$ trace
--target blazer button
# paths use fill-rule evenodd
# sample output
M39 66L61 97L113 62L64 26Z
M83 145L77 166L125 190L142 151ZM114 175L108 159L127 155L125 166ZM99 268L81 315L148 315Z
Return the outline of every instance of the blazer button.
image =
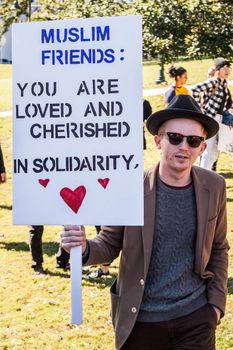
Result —
M136 307L132 307L131 311L134 313L136 313L137 310Z
M143 287L144 285L144 280L142 279L141 278L140 283Z

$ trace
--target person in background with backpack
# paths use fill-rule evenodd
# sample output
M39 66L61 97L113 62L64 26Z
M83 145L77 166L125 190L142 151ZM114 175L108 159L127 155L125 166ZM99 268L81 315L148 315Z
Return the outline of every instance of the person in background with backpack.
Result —
M228 88L227 79L230 73L230 61L222 57L219 57L215 59L214 65L215 71L214 77L207 80L203 82L198 84L191 89L193 97L198 103L202 109L205 114L215 119L218 123L222 123L222 116L224 111L229 109L232 105L232 100L230 92ZM216 135L208 140L207 141L207 147L201 157L200 166L207 169L211 170L218 157L219 152L218 149L218 135Z

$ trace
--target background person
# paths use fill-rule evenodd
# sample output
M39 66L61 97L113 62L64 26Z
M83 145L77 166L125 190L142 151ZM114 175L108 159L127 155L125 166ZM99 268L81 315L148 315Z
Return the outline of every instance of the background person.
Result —
M171 86L165 93L165 99L166 103L170 103L172 99L176 96L180 94L189 94L189 92L187 88L182 85L186 84L188 78L186 69L180 66L181 67L176 67L172 65L169 69L168 72L169 76L174 79L174 83Z
M230 92L228 88L227 82L230 72L230 62L222 57L215 58L215 73L214 77L207 80L203 82L198 84L191 89L193 97L199 104L202 108L203 112L214 119L219 123L222 122L223 111L228 110L232 105L232 101ZM201 158L200 162L200 166L207 169L211 170L214 164L217 160L219 152L218 149L218 136L216 135L207 141L207 147Z
M207 78L209 79L214 77L215 73L215 66L211 66L211 68L210 66L207 72Z
M7 179L6 174L4 162L2 151L1 146L0 144L0 183L2 183L6 182Z
M78 226L66 226L62 235L62 245L68 252L73 247L82 245L83 262L87 264L98 264L115 259L122 250L119 268L119 276L111 287L112 319L116 337L116 348L123 350L173 350L184 349L215 350L215 330L220 318L224 315L227 287L227 258L228 244L226 238L226 188L224 178L214 173L192 165L205 149L205 141L217 133L219 124L212 118L204 115L193 98L187 95L177 95L165 110L159 111L151 115L147 122L147 128L154 138L157 149L161 151L160 163L147 170L144 176L144 226L103 226L100 234L92 240L86 240L85 229Z
M232 107L228 109L225 109L223 112L222 119L222 123L229 126L231 129L233 126L233 111ZM215 68L216 67L212 66L208 69L207 74L207 78L213 78L215 75ZM213 164L211 170L216 171L217 171L217 164L218 158ZM230 107L231 102L228 102L228 107ZM229 96L231 96L229 89L228 90Z
M0 144L0 184L3 183L5 183L7 179L6 177L6 173L5 168L3 156L1 146ZM4 234L0 234L0 237L3 238L4 238Z
M109 275L109 269L110 263L108 264L104 264L99 266L96 271L95 271L88 273L88 271L87 270L83 271L85 274L85 275L84 279L90 281L90 282L97 278L101 278L100 277ZM66 269L70 267L69 261L70 257L70 254L64 250L60 243L58 252L56 255L56 260L57 262L56 267L59 268ZM95 226L97 234L101 231L101 226Z
M42 225L31 225L29 231L29 246L31 254L32 260L31 268L32 267L33 268L37 275L44 275L47 273L46 272L43 267L43 257L42 238L44 230L44 226ZM69 253L68 253L60 246L56 257L57 263L56 267L59 268L65 268L69 267Z
M149 117L152 113L152 108L150 102L148 100L144 99L143 102L143 124L144 124ZM143 125L143 148L145 150L147 147L146 143L145 130L145 129Z
M91 272L87 274L84 278L84 279L90 281L91 283L94 279L99 278L103 276L108 276L110 274L109 269L111 263L106 263L108 264L103 264L99 265L99 266L96 271ZM95 226L97 232L97 236L99 234L101 230L101 226Z

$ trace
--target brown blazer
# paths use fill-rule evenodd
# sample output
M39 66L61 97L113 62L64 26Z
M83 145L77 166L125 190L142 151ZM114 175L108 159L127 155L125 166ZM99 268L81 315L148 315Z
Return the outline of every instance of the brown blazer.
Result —
M102 227L102 233L94 239L89 241L90 245L90 254L86 265L98 264L111 261L117 257L122 249L119 270L119 275L111 288L112 320L116 338L116 349L120 349L128 337L136 321L142 299L145 282L147 275L151 254L154 229L155 213L156 174L158 170L158 166L154 166L145 172L144 181L144 226L106 226ZM226 239L226 233L227 229L226 220L226 190L224 178L213 172L194 166L192 169L192 175L194 184L197 206L197 232L194 269L196 273L204 279L207 279L207 294L208 302L218 307L224 316L227 289L228 243Z

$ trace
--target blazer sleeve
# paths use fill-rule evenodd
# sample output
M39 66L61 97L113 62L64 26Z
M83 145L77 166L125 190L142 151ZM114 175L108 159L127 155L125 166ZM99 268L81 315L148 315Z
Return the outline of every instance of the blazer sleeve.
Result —
M214 274L214 278L209 281L207 285L207 294L208 302L213 305L217 306L221 311L222 317L224 314L226 302L227 290L227 285L228 257L228 251L229 247L228 242L226 237L227 229L226 204L226 186L224 178L221 183L223 183L222 194L219 207L216 224L215 233L210 259L206 268Z
M94 265L106 263L109 263L119 256L121 250L122 250L124 234L124 226L102 226L101 231L94 239L88 240L89 248L89 255L88 259L85 263L85 265Z
M5 173L5 169L3 157L1 146L0 147L0 173Z

